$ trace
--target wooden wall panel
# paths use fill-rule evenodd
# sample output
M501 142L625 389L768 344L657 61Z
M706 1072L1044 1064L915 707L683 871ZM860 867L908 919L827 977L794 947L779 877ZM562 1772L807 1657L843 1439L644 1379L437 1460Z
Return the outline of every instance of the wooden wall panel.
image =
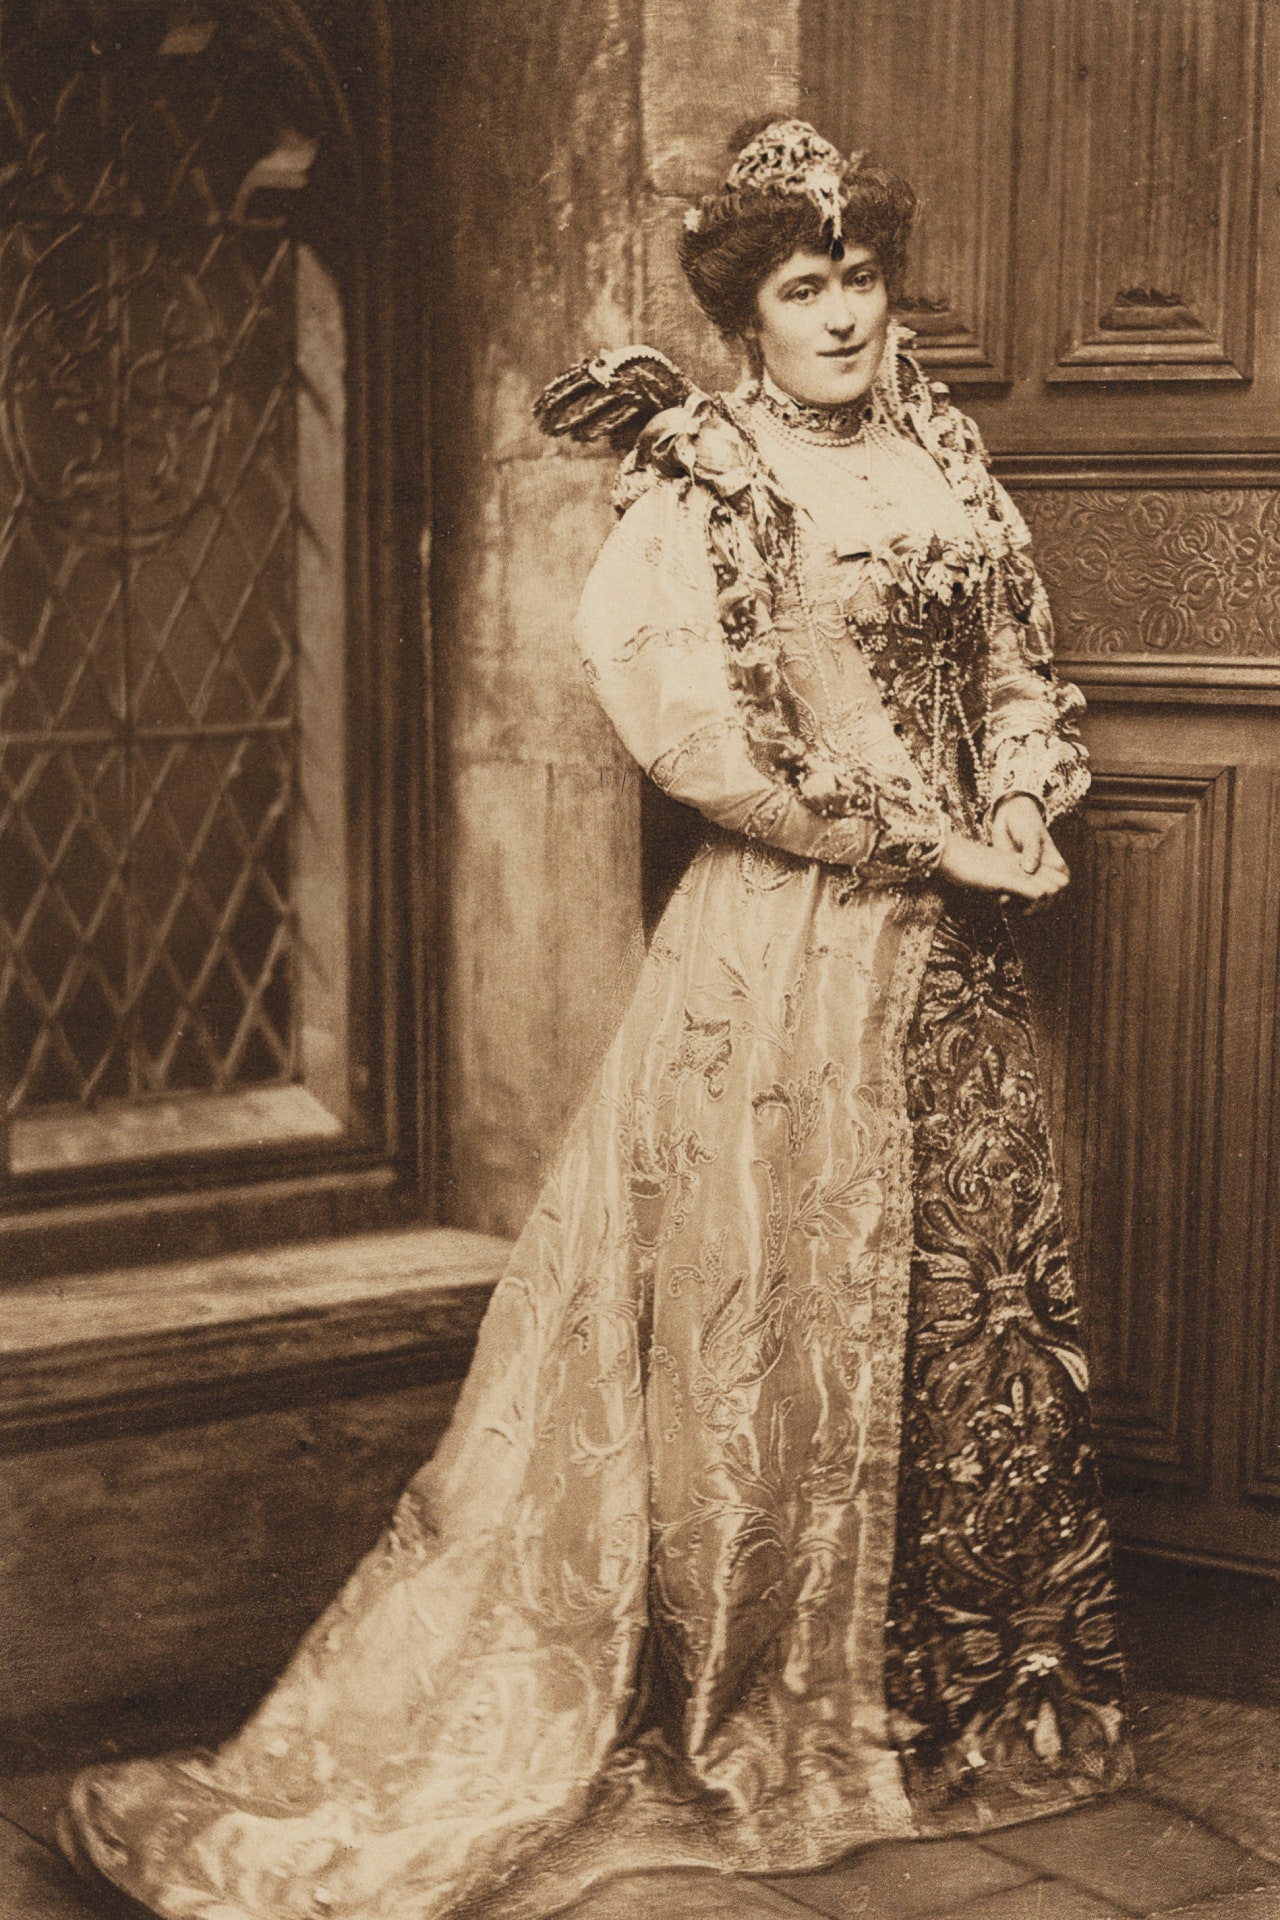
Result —
M1244 381L1252 372L1253 280L1261 103L1259 0L1056 0L1055 71L1048 117L1053 139L1052 199L1061 209L1056 346L1049 382L1160 380Z
M1094 1369L1094 1401L1103 1450L1128 1477L1197 1487L1204 1481L1207 1372L1195 1322L1206 1293L1213 1157L1212 1090L1221 1037L1220 947L1232 773L1229 769L1182 768L1099 774L1078 833L1069 939L1069 1016L1066 1040L1066 1172Z
M1082 817L1060 827L1076 881L1059 911L1028 923L1028 946L1079 1270L1113 1527L1118 1542L1187 1567L1280 1575L1280 319L1280 198L1273 161L1280 104L1280 7L1255 0L802 0L802 112L847 147L868 147L917 183L927 204L906 287L924 358L974 414L1029 523L1056 616L1059 666L1086 689L1097 784Z
M901 317L919 334L918 353L926 365L970 384L1000 383L1008 376L1008 258L1010 254L1015 94L1015 0L826 0L809 0L802 13L802 111L845 150L860 149L907 174L922 196L923 209L913 242Z

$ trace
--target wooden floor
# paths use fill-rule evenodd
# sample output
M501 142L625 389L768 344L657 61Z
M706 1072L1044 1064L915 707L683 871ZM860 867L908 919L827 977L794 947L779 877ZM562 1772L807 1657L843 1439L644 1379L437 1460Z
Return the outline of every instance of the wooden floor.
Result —
M1171 1694L1147 1695L1139 1709L1140 1782L1136 1790L1072 1813L1001 1831L987 1839L887 1844L861 1850L825 1873L759 1882L696 1874L659 1874L609 1883L571 1911L576 1920L760 1920L1127 1920L1280 1920L1280 1710ZM68 1773L35 1766L0 1777L0 1920L116 1920L117 1904L82 1888L53 1848L53 1823Z

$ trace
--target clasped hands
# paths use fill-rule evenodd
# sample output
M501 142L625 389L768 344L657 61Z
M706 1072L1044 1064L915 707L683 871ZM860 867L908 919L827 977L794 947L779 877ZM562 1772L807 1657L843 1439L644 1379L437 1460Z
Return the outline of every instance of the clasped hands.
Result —
M999 801L993 816L990 846L951 830L945 839L937 870L939 875L957 885L1000 894L1002 899L1018 899L1029 914L1043 907L1069 884L1069 871L1051 836L1039 803L1028 794L1014 793Z

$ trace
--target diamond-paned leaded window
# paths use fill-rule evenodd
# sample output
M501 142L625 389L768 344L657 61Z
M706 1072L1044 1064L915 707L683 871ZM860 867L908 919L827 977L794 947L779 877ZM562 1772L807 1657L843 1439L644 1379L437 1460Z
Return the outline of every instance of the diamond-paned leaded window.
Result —
M0 137L0 1057L14 1170L341 1129L344 1112L345 897L342 879L342 333L339 289L295 219L322 139L294 74L251 8L110 9L38 1L6 17ZM131 21L130 36L103 30L108 17Z

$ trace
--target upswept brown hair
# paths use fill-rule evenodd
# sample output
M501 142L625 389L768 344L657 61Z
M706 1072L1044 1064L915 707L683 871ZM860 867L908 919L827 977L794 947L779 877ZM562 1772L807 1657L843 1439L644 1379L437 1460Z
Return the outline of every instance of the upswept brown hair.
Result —
M698 305L726 340L741 340L756 316L756 295L765 278L795 251L833 251L817 206L805 196L769 192L720 189L699 202L699 226L682 230L678 245L679 262ZM841 193L844 245L862 245L875 252L892 302L901 296L908 241L919 205L914 188L899 174L871 162L846 168ZM735 154L779 115L771 115L737 128L731 138L729 151Z

